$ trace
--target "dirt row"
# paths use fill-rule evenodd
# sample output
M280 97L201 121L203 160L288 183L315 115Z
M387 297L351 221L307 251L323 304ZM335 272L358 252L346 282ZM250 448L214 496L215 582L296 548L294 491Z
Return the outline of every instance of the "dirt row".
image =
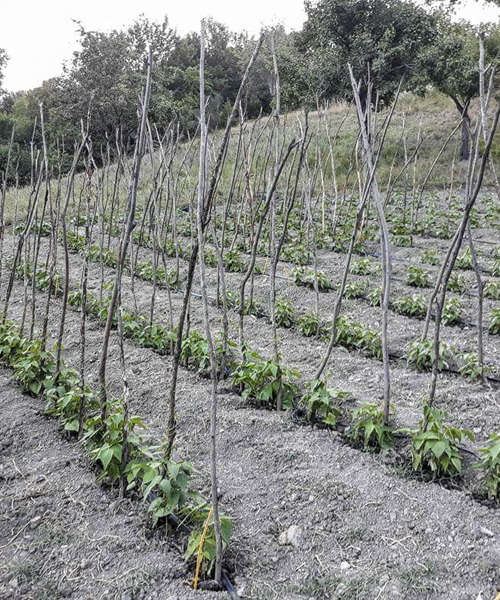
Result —
M469 382L457 375L442 373L439 380L438 395L439 405L451 412L451 418L456 424L474 429L480 442L500 427L498 407L498 391ZM383 386L382 363L378 360L337 346L334 350L328 369L330 385L335 388L348 390L360 400L373 400L381 397ZM397 410L396 421L404 425L414 425L420 418L422 402L429 384L429 375L408 367L404 359L391 364L393 398ZM299 371L305 379L313 377L326 349L325 343L314 338L305 338L296 330L279 329L280 348L286 365ZM405 355L411 342L421 335L422 321L393 313L390 320L390 350L397 355ZM245 318L245 338L252 348L268 356L272 355L272 332L267 320L249 316ZM452 345L456 355L475 351L477 330L471 327L442 327L442 340ZM359 300L345 300L342 315L376 329L380 329L380 309ZM313 308L315 301L314 291L278 279L278 295L285 297L298 309ZM135 301L130 292L130 277L125 280L125 299L129 307L137 306L140 313L149 314L152 286L150 282L135 279ZM493 373L500 373L500 337L485 335L485 355L487 364L493 366ZM157 294L155 321L168 323L167 292L159 290ZM323 320L328 321L332 313L336 297L335 293L320 294L320 309ZM195 295L192 301L191 324L203 331L199 297ZM255 277L255 298L268 298L269 289L267 278ZM207 269L207 283L211 297L216 296L217 276L216 269ZM222 330L221 311L211 306L210 313L214 331ZM227 289L238 290L242 274L227 273ZM171 292L174 316L179 313L183 298L181 293ZM238 315L230 311L230 328L233 339L237 340ZM149 249L139 248L139 260L151 260L152 253ZM91 269L96 287L100 281L100 266L93 264ZM73 254L71 260L78 274L82 258ZM112 281L114 273L112 269L104 268L106 281ZM173 267L176 261L172 258L167 264Z
M373 457L347 446L337 433L302 426L290 419L290 415L257 410L232 393L222 393L218 436L222 510L233 518L235 525L233 544L228 560L236 571L236 582L242 597L255 599L282 598L290 600L309 598L476 598L480 592L485 600L495 597L499 558L500 513L481 505L464 492L408 478L395 457ZM208 492L208 412L211 386L192 372L180 370L177 456L192 460L198 471L196 482L200 491ZM126 344L126 356L132 379L132 410L146 418L148 429L157 440L165 434L166 407L171 361L146 350ZM376 362L336 348L331 382L355 384L368 395L367 384L377 388L381 369ZM299 362L304 367L320 356L323 345L283 332L285 360ZM87 341L87 374L93 383L102 336L102 328L90 320ZM78 313L69 311L65 340L65 355L70 363L78 361ZM395 385L412 390L410 405L415 412L423 380L411 381L418 375L402 367L394 376ZM113 334L108 371L111 386L118 394L120 387L117 344ZM248 318L247 336L264 347L266 343L265 333L269 328L263 322ZM465 390L469 404L477 387L445 377L450 383L450 394ZM144 282L136 284L139 309L147 306L152 288ZM58 324L60 300L52 300L50 330L54 335ZM20 316L21 286L16 282L12 316ZM36 455L44 454L56 438L44 434ZM280 545L279 538L294 525L293 544ZM80 258L72 256L72 277L78 282ZM91 270L91 288L99 287L98 268ZM40 323L44 295L38 294L37 317ZM157 311L165 316L165 296L159 298ZM193 299L192 324L197 325L199 311ZM85 594L75 590L68 597L86 598ZM137 517L141 527L147 528L142 517ZM112 270L106 270L106 278L112 280ZM174 296L177 311L181 296ZM153 585L148 577L144 586ZM125 302L132 301L128 291ZM212 320L221 318L213 313Z
M0 432L0 597L36 600L65 598L100 599L150 599L198 598L200 594L191 593L185 582L190 575L179 551L174 544L151 530L142 506L127 499L118 502L116 493L95 482L96 474L91 468L81 447L66 440L58 429L57 422L42 415L43 405L39 399L22 394L10 371L0 366L0 408L2 416Z

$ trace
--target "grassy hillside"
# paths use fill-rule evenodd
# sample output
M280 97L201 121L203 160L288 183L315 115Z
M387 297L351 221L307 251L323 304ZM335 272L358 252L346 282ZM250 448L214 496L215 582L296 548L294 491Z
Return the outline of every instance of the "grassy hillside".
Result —
M450 99L435 91L430 91L424 98L407 93L402 94L393 115L380 156L377 172L377 178L382 190L387 190L404 166L406 160L412 157L420 140L418 152L403 175L396 180L395 189L419 190L433 165L432 173L426 184L426 190L454 192L463 186L468 163L459 160L461 135L460 116ZM358 125L354 108L345 103L335 103L320 111L311 112L308 116L311 138L307 158L309 170L305 169L302 174L303 180L317 169L313 195L329 197L351 193L356 187L356 168L362 168L355 156ZM146 156L143 163L139 188L139 206L144 206L151 196L155 174L164 178L165 193L175 193L177 208L190 202L194 195L198 176L198 142L194 139L180 141L175 148L164 146L163 150L170 158L170 151L174 153L171 168L167 174L161 172L161 154L156 141L154 154ZM245 144L251 151L253 160L249 172L251 186L256 194L262 193L266 184L260 173L274 151L274 141L270 140L274 125L271 117L263 117L243 125ZM227 157L220 181L219 194L222 199L227 196L233 177L235 162L239 164L236 176L235 191L240 197L245 193L241 155L237 162L240 126L235 126L232 131ZM117 165L112 163L92 174L93 185L99 186L102 177L104 202L112 195L115 184L121 207L125 205L128 189L129 162L127 159L121 175L116 182ZM284 144L301 137L305 122L304 112L293 112L281 116L279 127L280 144ZM26 213L31 190L27 187L8 191L6 210L6 225ZM376 134L377 143L390 110L384 109L373 115L373 130ZM76 209L83 194L87 178L81 173L76 180L72 210ZM209 161L215 158L221 131L211 134ZM500 137L497 133L491 154L495 160L500 156ZM63 188L54 176L52 183L52 197L56 198ZM477 102L471 109L473 125L478 113ZM487 186L492 184L491 175L487 172L485 180ZM282 179L280 185L282 194L287 180ZM454 133L446 145L448 137L455 129Z

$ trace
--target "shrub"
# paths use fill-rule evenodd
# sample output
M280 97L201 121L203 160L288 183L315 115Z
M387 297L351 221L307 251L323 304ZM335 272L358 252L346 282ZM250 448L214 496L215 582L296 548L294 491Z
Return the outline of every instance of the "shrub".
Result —
M367 287L365 282L361 281L355 282L349 282L346 286L344 292L344 297L347 299L356 299L361 298L365 296Z
M447 286L447 290L457 293L464 293L467 287L467 280L463 274L452 273L449 279Z
M499 335L500 333L500 308L493 308L491 312L490 323L489 328L489 332L494 335Z
M82 406L84 405L87 413L97 411L99 407L98 398L87 386L84 391L77 385L70 388L62 395L58 393L52 394L50 389L45 391L48 399L49 399L46 406L45 413L58 418L66 431L71 432L78 432L79 428L79 417Z
M281 299L277 299L275 306L275 314L276 324L278 327L289 328L295 323L295 311L293 305L289 302L285 300Z
M473 268L473 264L472 257L470 249L467 249L465 252L458 256L456 262L456 266L458 269L467 270Z
M295 266L292 271L292 277L297 285L308 287L315 290L315 273L313 268L306 269L304 266ZM317 273L318 291L328 291L333 289L333 285L324 271L318 269Z
M489 443L485 447L478 449L482 456L482 460L474 465L477 468L484 469L485 473L484 483L488 489L489 497L498 501L500 494L500 434L492 434L489 439Z
M500 283L489 280L484 285L484 296L489 299L496 300L500 299Z
M405 296L398 298L394 301L394 310L400 314L410 317L422 317L426 315L427 309L427 302L424 296L417 294L410 296Z
M181 511L180 516L192 526L193 528L189 536L187 548L185 554L186 560L197 555L203 538L203 544L201 558L202 559L200 572L202 577L208 577L212 571L215 563L216 555L216 547L215 532L213 522L213 516L211 516L211 506L206 503L199 503L196 505L188 505ZM232 523L230 519L223 514L219 514L219 519L223 550L227 548L229 544L232 531ZM205 526L208 522L208 528L205 534Z
M155 526L161 518L166 518L176 511L181 510L190 500L199 498L197 494L191 490L189 486L192 473L192 467L190 463L182 461L175 461L166 459L165 445L140 447L133 459L128 463L125 472L128 484L127 490L139 489L145 501L149 501L148 510ZM151 492L155 497L151 500Z
M368 297L369 302L372 307L380 307L382 303L382 291L381 287L378 287L369 292Z
M443 325L454 325L463 322L463 305L458 299L454 298L450 298L446 300L443 308L441 321Z
M345 397L348 392L333 392L327 388L326 382L318 379L313 379L306 383L306 390L301 399L301 403L307 408L307 417L308 421L313 422L319 421L330 426L334 426L341 414L341 410L334 402L340 397Z
M351 268L351 273L355 275L367 275L371 274L372 270L372 266L371 261L367 258L362 258L357 260L355 264Z
M309 337L319 334L321 329L319 320L316 314L311 311L309 311L299 317L298 322L298 326L300 331L304 336Z
M448 223L439 223L436 228L435 233L435 237L442 239L450 239L452 235Z
M244 261L241 256L241 253L237 250L228 250L224 255L223 260L225 269L229 272L243 272L247 269Z
M351 416L351 424L348 430L348 437L355 443L362 442L365 450L379 451L394 447L394 438L392 429L384 423L384 413L381 407L375 403L363 402L361 406L353 410Z
M478 355L475 351L470 353L464 353L461 357L462 364L459 368L460 374L471 381L476 381L480 379L483 374L491 370L491 368L485 365L480 364Z
M212 267L216 267L218 264L217 256L215 250L211 248L205 248L204 253L204 261L206 265Z
M492 275L496 277L500 277L500 258L497 258L494 263L491 271Z
M473 434L469 430L457 428L443 424L444 413L437 409L433 409L424 404L424 413L417 430L411 432L413 445L412 450L412 462L414 471L429 472L435 477L444 476L453 477L460 474L462 470L462 461L457 446L465 437L474 440Z
M337 321L336 339L336 343L350 349L364 350L369 354L377 358L381 358L382 354L381 345L381 333L359 323L347 321L344 317L339 317Z
M437 253L435 249L425 249L422 254L422 263L425 263L431 265L437 265L439 264L439 260L437 256Z
M419 267L413 266L409 266L407 270L407 285L414 287L430 287L430 281L429 274L423 269Z
M43 349L42 341L38 339L30 342L26 341L19 348L21 351L12 357L9 362L14 371L14 376L21 384L26 391L33 395L38 395L43 390L44 380L52 377L55 373L56 365L52 354Z
M408 363L414 365L418 370L423 371L431 370L435 355L433 341L429 340L416 340L410 344L410 348L407 359ZM449 367L447 360L451 358L451 347L444 342L440 342L440 348L438 362L438 370L448 369Z
M241 360L237 362L231 375L232 383L240 388L244 398L255 400L268 407L275 407L280 392L282 396L282 407L290 408L298 391L297 379L300 374L296 371L282 367L273 359L265 359L256 352L247 351Z
M411 235L407 234L400 234L393 237L392 240L395 246L402 247L411 247L413 244L413 239Z
M91 457L96 461L101 463L102 469L98 481L108 477L113 485L124 474L126 466L123 462L125 421L123 403L119 400L113 400L108 403L107 415L103 424L100 416L88 420L89 425L83 438L86 442ZM132 461L136 456L142 436L135 432L135 428L144 428L142 421L138 416L130 416L127 422L127 457Z
M281 254L281 258L283 261L292 263L296 265L309 265L310 259L308 248L303 244L290 244L283 247Z

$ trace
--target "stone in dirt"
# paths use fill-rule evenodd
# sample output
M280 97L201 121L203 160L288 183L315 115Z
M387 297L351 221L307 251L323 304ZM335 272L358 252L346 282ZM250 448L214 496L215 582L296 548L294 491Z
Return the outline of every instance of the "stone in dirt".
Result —
M494 537L495 534L492 531L485 527L481 526L480 528L480 532L484 535L490 537Z
M302 530L299 526L295 525L291 525L287 530L282 532L279 537L278 543L281 545L291 545L297 548L300 544L302 539Z

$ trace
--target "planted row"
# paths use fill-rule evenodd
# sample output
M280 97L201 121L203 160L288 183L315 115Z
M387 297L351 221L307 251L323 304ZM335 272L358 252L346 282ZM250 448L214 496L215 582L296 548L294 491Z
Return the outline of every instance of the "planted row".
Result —
M112 485L121 481L127 491L142 498L148 505L148 510L155 525L175 513L179 514L184 522L193 527L185 553L186 559L197 553L203 535L205 535L202 557L202 572L208 575L215 559L215 537L209 504L191 486L192 466L186 462L167 459L164 444L154 444L146 434L146 428L140 417L134 415L126 418L122 399L109 399L104 412L99 402L97 394L87 386L83 387L78 373L64 365L56 372L56 355L43 348L41 340L30 341L23 337L13 321L0 323L0 360L13 369L15 379L21 384L25 392L44 399L46 414L59 418L64 430L70 435L79 436L92 461L100 466L99 480L107 479ZM232 527L230 519L223 516L221 522L224 545L228 546Z

